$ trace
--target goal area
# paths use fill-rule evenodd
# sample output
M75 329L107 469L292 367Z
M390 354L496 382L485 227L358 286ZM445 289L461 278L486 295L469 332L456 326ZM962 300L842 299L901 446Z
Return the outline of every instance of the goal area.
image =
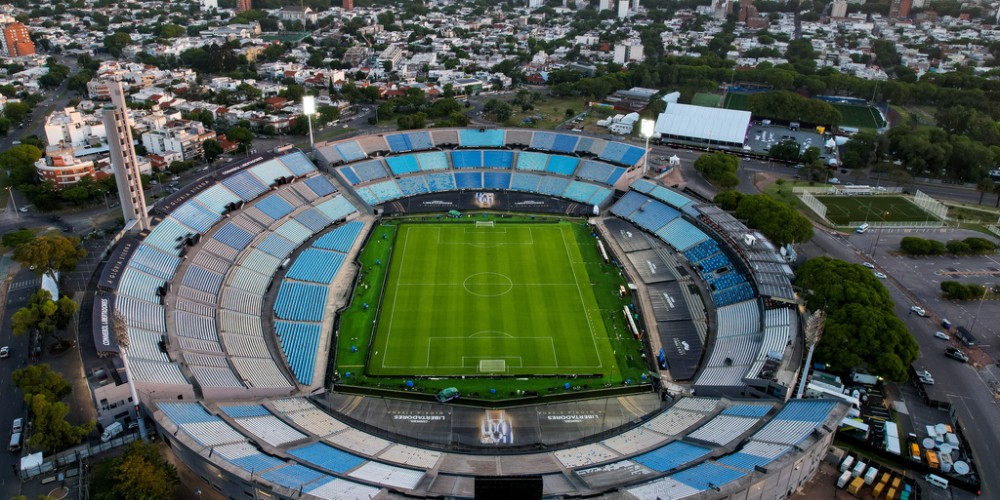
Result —
M475 223L475 227L495 227L495 221L476 221Z

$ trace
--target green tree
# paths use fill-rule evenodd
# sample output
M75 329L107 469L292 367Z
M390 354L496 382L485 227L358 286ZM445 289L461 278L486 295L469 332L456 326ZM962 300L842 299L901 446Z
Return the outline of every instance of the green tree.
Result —
M15 248L13 255L14 260L27 267L34 266L36 275L48 274L55 279L54 272L69 272L74 271L79 260L86 256L86 250L82 248L79 238L73 237L68 238L57 234L50 234L44 236L40 236Z
M340 112L338 108L334 106L321 106L317 108L320 119L322 123L329 123L339 119L340 117Z
M124 454L112 460L111 467L99 470L94 475L91 489L94 500L143 499L157 500L174 498L174 490L179 481L176 469L164 459L155 445L138 441L129 444Z
M8 248L15 248L34 239L35 234L32 230L25 228L18 229L20 230L4 233L1 240L3 245Z
M807 218L796 211L764 194L744 195L740 200L734 215L738 218L746 221L747 226L759 230L770 240L776 244L781 245L792 243L800 243L808 241L813 238L813 228L811 223Z
M120 57L124 48L132 42L131 37L128 33L122 32L117 32L113 34L106 36L103 41L103 44L106 50L114 57Z
M240 146L241 151L248 151L252 145L254 137L253 133L247 128L239 126L230 128L226 132L226 138L231 141L237 142Z
M768 155L779 160L790 161L797 161L799 158L800 145L794 140L784 140L771 146L768 151Z
M12 122L17 123L22 122L28 115L31 111L32 107L28 102L10 102L6 104L3 110L4 116Z
M211 163L218 159L223 153L223 148L216 139L208 139L203 142L203 150L206 161Z
M57 401L50 401L45 395L37 394L32 397L30 404L33 426L33 432L28 442L31 447L40 449L48 453L52 453L80 443L89 434L93 431L95 425L92 421L76 426L69 423L66 418L69 412L69 407L64 403Z
M160 37L166 39L176 38L184 36L187 34L187 30L183 27L176 24L165 24L161 26L160 25L159 34Z
M34 329L46 336L54 336L57 331L65 328L73 319L78 306L71 298L64 296L54 302L51 293L46 290L42 289L32 295L28 305L15 312L11 320L11 329L14 334L19 336Z
M29 365L23 368L16 370L12 373L12 379L15 384L24 394L25 401L30 403L34 395L43 395L50 401L59 401L72 392L72 385L64 378L62 374L51 369L50 365L46 363Z
M821 309L826 310L827 318L823 335L816 349L816 358L832 366L834 370L845 371L859 367L866 367L873 372L893 381L904 381L907 377L907 367L918 357L919 349L912 336L893 311L894 305L882 283L867 269L863 266L823 256L807 260L796 272L796 284L804 290L807 306L810 311Z
M980 193L980 197L978 203L980 206L982 203L985 195L992 192L995 187L995 182L988 177L984 177L977 182L976 188Z
M694 165L696 170L712 183L725 189L732 188L739 184L739 180L736 174L740 161L738 157L720 152L704 153L695 161Z

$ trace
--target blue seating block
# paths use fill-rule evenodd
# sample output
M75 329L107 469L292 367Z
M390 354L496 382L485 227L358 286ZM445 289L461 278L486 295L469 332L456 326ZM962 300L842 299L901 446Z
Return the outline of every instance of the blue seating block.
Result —
M300 448L289 450L289 454L306 462L321 468L332 471L339 474L344 474L355 468L365 462L363 458L340 450L322 442L319 442Z
M569 153L573 153L580 137L568 134L556 134L551 150Z
M511 182L511 172L484 172L483 185L484 189L509 189Z
M519 152L517 161L516 168L520 170L540 171L544 171L547 163L549 159L549 155L539 153L527 152Z
M357 221L353 221L344 224L334 229L316 240L313 245L314 247L346 253L347 253L354 244L364 224Z
M366 182L390 176L389 174L379 160L370 160L354 165L353 166L353 170L361 180L361 181Z
M417 176L404 177L397 179L397 183L405 196L411 196L426 193L430 191L427 186L423 175L415 175Z
M318 197L323 197L336 192L336 189L327 178L321 175L317 175L306 179L303 181Z
M340 173L350 185L356 185L362 182L358 175L354 172L352 168L348 166L349 167L341 167L336 170Z
M482 150L474 150L472 151L453 151L451 154L453 167L457 169L474 168L482 168L483 165Z
M513 175L511 185L511 189L516 190L532 192L537 192L541 176L533 174L521 173L515 173Z
M474 129L461 129L459 132L460 145L464 147L503 147L504 143L504 131L495 129L481 131Z
M702 491L710 490L714 487L721 487L733 481L735 481L747 475L745 472L737 471L709 462L705 462L691 468L672 475L671 478L692 488Z
M311 385L313 378L320 339L322 334L321 325L317 323L309 323L285 321L275 321L274 327L282 349L293 373L299 382L306 385Z
M664 446L638 456L633 458L632 460L653 470L661 472L665 472L692 462L708 454L712 451L703 447L690 444L680 441L674 441Z
M321 285L282 280L274 307L277 318L291 320L321 322L327 299L328 289L327 285Z
M611 212L616 215L623 218L630 219L630 216L641 206L649 200L649 198L635 191L629 191L611 207Z
M434 174L426 174L425 176L429 189L433 192L456 190L455 180L452 173L436 173Z
M487 168L503 168L507 169L511 168L513 161L513 153L510 151L492 151L488 150L483 152L483 166Z
M404 175L418 171L419 169L415 156L411 155L400 155L386 158L386 162L394 175Z
M546 167L546 172L571 177L578 166L579 158L556 155L551 155L548 163Z
M481 172L455 172L455 181L458 189L480 189L483 187L482 174Z
M263 406L258 404L251 405L220 405L219 408L221 410L227 415L233 418L241 418L265 416L273 415L272 413Z
M277 194L272 194L257 202L254 206L260 210L269 217L275 220L281 219L294 210L291 205Z
M345 259L345 255L340 253L310 247L297 256L286 277L293 279L323 284L328 284L332 281Z

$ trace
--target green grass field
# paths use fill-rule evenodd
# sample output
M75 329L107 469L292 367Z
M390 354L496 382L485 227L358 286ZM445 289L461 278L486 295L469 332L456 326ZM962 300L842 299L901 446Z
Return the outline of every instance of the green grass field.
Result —
M562 374L593 374L608 371L613 363L609 340L588 274L570 224L498 224L494 227L448 224L404 224L398 229L367 370L370 375L456 376L461 375Z
M697 93L693 96L691 104L699 106L712 107L717 107L721 100L722 95L711 93Z
M827 207L827 219L838 225L847 225L852 222L865 221L910 222L935 220L930 214L902 196L819 196L815 197Z
M842 114L842 120L840 126L864 129L873 131L885 125L878 111L874 107L834 103L829 103ZM744 110L749 111L749 94L735 93L728 93L725 98L724 107L728 109ZM761 117L755 117L756 120Z

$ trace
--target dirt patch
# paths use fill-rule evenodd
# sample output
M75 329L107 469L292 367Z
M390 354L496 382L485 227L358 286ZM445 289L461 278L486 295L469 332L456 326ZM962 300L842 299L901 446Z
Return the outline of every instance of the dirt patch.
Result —
M763 192L766 187L776 182L781 177L776 174L765 172L757 172L753 174L753 185L758 192Z

